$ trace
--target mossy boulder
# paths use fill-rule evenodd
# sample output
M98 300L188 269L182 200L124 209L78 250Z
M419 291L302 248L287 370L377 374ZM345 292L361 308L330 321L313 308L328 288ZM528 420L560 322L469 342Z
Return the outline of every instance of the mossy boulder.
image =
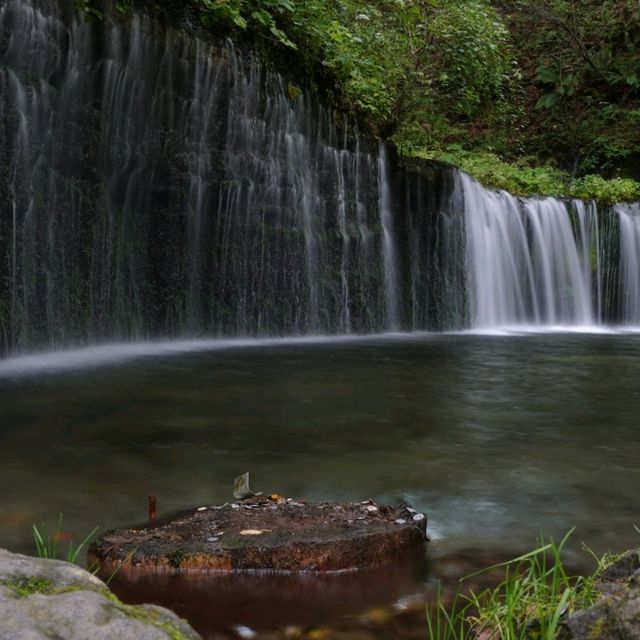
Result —
M2 637L14 640L42 640L54 638L61 640L111 640L115 638L142 640L197 640L201 637L184 621L170 611L153 605L129 606L119 601L101 580L77 566L66 562L28 557L0 549L0 614Z

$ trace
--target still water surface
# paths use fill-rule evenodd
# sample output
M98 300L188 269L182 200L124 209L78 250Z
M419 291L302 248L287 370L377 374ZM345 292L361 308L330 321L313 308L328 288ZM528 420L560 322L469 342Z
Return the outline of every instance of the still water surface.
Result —
M238 344L184 343L180 346L122 348L119 357L110 346L83 356L48 356L43 360L0 361L0 546L29 552L31 523L54 522L60 512L75 533L144 521L148 494L157 494L160 512L230 500L233 477L249 469L254 489L307 499L405 501L428 513L432 555L473 547L515 554L532 546L539 531L559 536L575 525L575 538L599 550L620 549L639 543L634 526L640 523L640 334L543 333L531 335L448 335L392 336L351 340L288 341Z

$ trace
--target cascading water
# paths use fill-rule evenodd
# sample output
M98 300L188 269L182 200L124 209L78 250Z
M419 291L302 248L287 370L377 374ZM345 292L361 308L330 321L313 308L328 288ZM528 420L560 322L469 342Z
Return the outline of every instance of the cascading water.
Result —
M286 80L228 44L210 45L179 30L166 29L145 15L133 14L130 19L87 22L70 14L54 0L9 0L0 10L0 167L13 169L0 184L0 343L2 350L100 339L173 334L262 335L380 331L397 324L397 299L390 310L385 301L397 295L386 282L386 266L395 241L387 227L382 240L378 201L391 208L390 188L379 174L377 142L363 140L355 127L319 105L309 93L291 98Z
M484 189L469 177L445 165L400 161L390 146L359 133L355 125L322 105L311 93L292 91L287 80L229 43L215 44L141 13L86 22L59 0L6 0L0 7L0 353L106 340L162 336L268 336L478 328L520 324L588 326L602 321L640 324L638 208L620 205L616 215L593 204L552 199L521 199Z
M458 174L459 188L464 194L464 215L466 232L471 322L473 327L486 328L517 325L593 327L607 315L613 315L613 307L619 306L618 318L638 318L633 299L640 255L634 245L631 215L624 212L629 208L619 207L622 260L621 267L623 280L629 283L619 302L610 294L611 284L606 281L602 262L610 262L611 245L600 230L600 218L612 215L606 211L601 217L595 203L576 200L568 202L553 198L516 198L505 192L488 192L469 176ZM610 291L607 297L608 310L604 309L604 290Z
M620 232L620 294L623 309L622 320L625 324L640 325L640 205L618 205L615 210L619 218Z
M391 208L388 174L388 161L386 144L381 141L379 150L378 169L379 206L383 239L383 256L386 306L390 329L395 330L400 328L398 305L398 272L396 250L396 244L394 239L393 218Z

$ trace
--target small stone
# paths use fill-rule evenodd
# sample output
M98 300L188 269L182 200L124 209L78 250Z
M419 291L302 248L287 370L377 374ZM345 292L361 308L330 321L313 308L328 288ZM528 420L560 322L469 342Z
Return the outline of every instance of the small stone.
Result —
M219 539L219 537L215 537L209 537L207 538L207 542L214 543L212 542L217 542Z
M395 523L396 524L401 525L406 524L406 520L404 519L399 518L394 521Z
M413 521L418 522L422 521L425 517L424 514L418 513L416 513L413 517Z
M369 512L374 512L378 511L378 507L377 507L373 505L370 505L365 507L365 509Z
M417 512L416 510L410 507L406 507L406 511L412 514L416 514Z
M205 506L201 507L200 507L196 510L199 512L205 511L209 508Z
M244 640L249 640L256 637L257 635L255 631L249 627L244 625L236 625L232 628L238 637Z
M232 509L240 509L240 505L236 504L237 503L232 503L231 505Z

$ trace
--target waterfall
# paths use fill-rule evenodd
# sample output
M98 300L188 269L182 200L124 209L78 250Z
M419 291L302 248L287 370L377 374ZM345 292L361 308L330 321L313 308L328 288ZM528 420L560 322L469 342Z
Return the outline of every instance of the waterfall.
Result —
M619 205L615 208L619 218L620 230L620 295L623 302L622 320L625 324L640 325L640 205Z
M398 325L395 274L389 279L392 196L376 141L362 138L355 125L320 104L309 91L293 98L287 80L230 43L210 43L137 12L125 19L85 21L55 0L7 0L0 13L0 351L101 340L170 335L277 335L381 331ZM384 203L384 240L380 226L379 203Z
M188 17L182 22L137 12L88 21L62 0L6 0L0 7L0 354L104 341L180 336L249 337L383 332L390 330L437 331L517 325L592 325L600 322L640 324L638 207L624 204L612 210L589 202L523 198L485 189L463 173L440 163L399 159L392 145L363 134L356 124L246 51L192 32Z
M518 199L505 192L488 192L469 176L459 174L459 187L464 194L464 213L467 243L471 318L472 327L485 328L522 324L545 325L593 325L600 316L601 294L600 287L599 238L595 204L576 201L569 203L553 198ZM592 254L596 256L593 265Z
M388 174L388 161L386 144L381 141L379 150L378 169L378 184L380 217L383 234L384 287L389 329L397 331L400 327L399 317L397 252L393 226L393 219L390 202L390 194Z

